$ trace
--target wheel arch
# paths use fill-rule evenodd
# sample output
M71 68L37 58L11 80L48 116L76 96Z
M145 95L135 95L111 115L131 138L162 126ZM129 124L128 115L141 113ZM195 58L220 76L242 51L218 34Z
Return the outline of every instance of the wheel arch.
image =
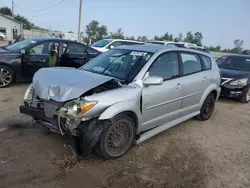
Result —
M125 115L129 117L134 121L135 125L135 133L137 134L140 128L141 122L142 117L141 116L140 107L133 102L131 101L125 101L121 102L118 102L111 106L102 113L98 119L101 120L111 120L116 117L121 115Z
M211 84L206 90L203 94L203 95L200 101L200 107L202 106L207 96L211 93L213 94L216 100L217 100L220 94L221 88L216 85L218 84Z
M16 80L16 74L13 68L10 64L6 63L0 61L0 65L7 67L12 70L13 74L13 78L14 76L13 81L14 83Z

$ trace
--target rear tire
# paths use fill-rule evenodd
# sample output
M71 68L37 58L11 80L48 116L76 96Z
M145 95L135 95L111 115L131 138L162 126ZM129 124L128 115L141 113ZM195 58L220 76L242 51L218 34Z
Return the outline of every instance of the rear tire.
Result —
M242 96L239 98L239 101L242 103L248 103L250 100L250 87L248 86L246 86L243 90Z
M133 141L135 136L135 132L134 129L135 125L133 120L129 117L125 115L120 115L122 116L117 116L108 127L105 127L101 138L95 147L95 151L102 157L106 159L115 159L120 157L124 154L125 154L132 144Z
M1 36L0 37L0 41L3 40L5 39Z
M14 73L12 69L6 66L2 65L0 65L0 88L2 88L10 86L14 81Z
M206 98L200 110L200 114L197 117L198 119L203 121L208 120L211 116L214 110L215 104L215 98L214 94L210 93Z

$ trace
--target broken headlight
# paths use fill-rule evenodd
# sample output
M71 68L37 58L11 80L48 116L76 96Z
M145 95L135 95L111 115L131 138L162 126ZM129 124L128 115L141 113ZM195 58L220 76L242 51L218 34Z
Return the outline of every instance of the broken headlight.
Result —
M27 89L24 96L24 103L29 103L27 102L32 101L33 97L33 91L32 84L30 84Z
M231 82L230 85L237 86L243 86L247 85L248 79L246 78L242 79L238 79Z
M59 115L64 116L69 116L73 117L77 116L82 115L88 111L92 108L97 104L97 101L88 101L84 100L78 101L80 100L76 100L66 103L59 111Z

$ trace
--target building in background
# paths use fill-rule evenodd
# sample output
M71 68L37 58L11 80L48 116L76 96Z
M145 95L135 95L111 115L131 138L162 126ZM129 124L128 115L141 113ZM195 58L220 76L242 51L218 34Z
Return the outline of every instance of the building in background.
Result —
M23 33L23 25L22 23L17 21L10 16L4 15L0 13L0 32L6 35L6 40L10 40L8 41L14 40L21 34Z

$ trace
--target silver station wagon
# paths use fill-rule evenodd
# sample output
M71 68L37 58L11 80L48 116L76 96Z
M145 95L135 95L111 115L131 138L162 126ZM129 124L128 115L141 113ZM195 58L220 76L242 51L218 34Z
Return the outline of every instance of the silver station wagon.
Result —
M134 142L138 144L169 128L193 117L203 120L209 119L214 110L215 102L220 94L220 86L221 78L219 69L210 54L194 50L176 47L168 47L160 45L147 44L145 45L121 46L110 50L93 59L83 66L77 69L71 68L43 68L36 73L24 96L24 104L20 106L20 112L32 116L34 120L48 130L59 132L67 138L73 151L80 156L86 157L91 151L95 151L103 157L107 159L117 158L123 155Z

